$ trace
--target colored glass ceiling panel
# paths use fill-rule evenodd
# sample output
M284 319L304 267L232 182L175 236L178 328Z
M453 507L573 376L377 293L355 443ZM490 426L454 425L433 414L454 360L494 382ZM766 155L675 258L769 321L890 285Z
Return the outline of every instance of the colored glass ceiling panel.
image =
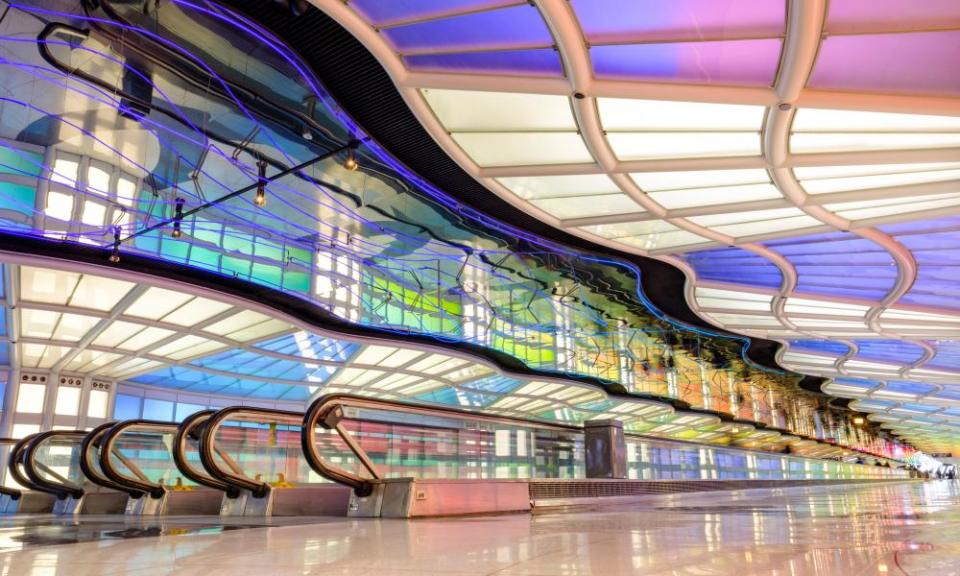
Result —
M777 39L761 39L702 42L674 42L670 43L598 45L591 46L590 55L597 78L690 82L718 84L741 84L759 86L768 86L772 85L780 59L781 41Z
M954 340L941 340L934 343L937 353L932 359L923 365L923 369L936 369L960 371L960 341Z
M694 268L700 280L737 283L746 285L771 288L779 288L782 282L782 275L778 267L762 256L749 252L740 248L731 247L685 253L681 257Z
M584 32L591 44L614 42L618 43L643 40L710 37L777 36L783 33L785 26L786 9L784 0L572 0L572 4Z
M445 18L385 29L381 32L399 52L405 55L416 52L456 52L483 49L548 47L553 45L553 39L537 9L527 4L518 6Z
M883 340L859 339L854 341L858 349L856 359L875 360L906 365L910 364L922 358L925 352L922 347L912 342L900 340Z
M838 357L845 356L849 351L849 347L845 344L828 340L789 340L789 350L804 351L830 355Z
M563 67L557 51L551 48L544 49L512 50L498 50L492 51L410 55L402 57L408 68L415 71L429 71L475 73L490 73L518 75L551 75L558 76L563 74Z
M954 0L924 0L920 2L912 2L900 0L831 0L829 3L825 29L828 34L843 34L926 28L935 25L939 27L960 26L960 4Z
M912 252L918 264L917 279L906 294L899 300L903 303L932 306L955 309L960 308L960 217L955 216L941 219L880 226L882 231L892 235Z
M960 31L926 32L844 36L827 36L820 46L817 61L808 85L813 88L837 90L894 93L960 94L960 74L956 73L960 64Z
M836 232L767 242L763 243L788 259L797 271L797 291L838 296L847 296L871 299L882 299L894 285L898 272L892 256L878 244L845 232Z
M369 0L350 0L350 7L358 12L369 22L374 26L378 26L405 21L433 18L442 15L449 15L461 12L477 11L490 8L521 3L516 0Z

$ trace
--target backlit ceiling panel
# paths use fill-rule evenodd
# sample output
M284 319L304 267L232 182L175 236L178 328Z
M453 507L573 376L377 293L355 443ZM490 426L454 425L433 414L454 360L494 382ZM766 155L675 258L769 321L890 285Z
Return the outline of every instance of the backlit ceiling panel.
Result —
M170 0L144 12L140 4L100 1L96 8L70 0L11 3L0 22L0 66L8 93L0 94L0 218L5 233L100 248L105 263L115 248L122 267L130 254L247 281L283 294L298 306L306 302L383 338L414 334L484 348L508 367L517 360L546 378L590 380L600 393L634 394L638 401L700 409L667 422L643 420L653 433L758 446L806 436L894 456L902 447L874 428L852 426L849 413L799 386L800 374L756 366L744 355L745 338L682 327L647 304L633 264L575 251L505 224L459 202L403 168L345 116L296 55L278 39L212 1ZM596 168L594 143L582 139L584 117L555 89L531 96L502 90L493 103L475 89L466 108L439 85L434 100L463 146L507 171L495 178L527 178L508 173L515 158L548 168L542 179L521 181L532 201L554 210L558 196L576 202L569 216L639 244L682 241L701 236L658 217L622 191L621 181ZM767 110L758 103L716 105L724 117L698 126L702 113L683 103L613 94L600 102L623 155L641 158L631 176L677 210L699 210L703 188L749 187L751 210L729 215L730 202L718 201L711 225L737 235L755 219L770 216L807 230L810 218L773 197L779 189L759 165L735 170L723 165L644 171L642 159L692 151L720 155L727 145L747 159L759 153ZM503 77L520 82L516 74L565 83L566 57L552 49L553 26L526 3L385 4L350 3L377 20L405 67L416 59L530 65L530 70L505 70ZM138 332L104 358L108 378L229 395L297 399L304 392L293 384L323 376L292 364L263 360L257 355L293 354L290 342L236 340L200 324L183 332L161 315L155 330ZM27 316L36 346L24 351L5 345L12 364L63 369L58 354L68 354L57 323L66 316L87 352L93 321L59 309ZM471 405L471 394L521 392L496 376L459 394L444 392L444 401L494 410L552 411L552 399L568 402L568 391L535 381L520 396ZM356 388L384 382L422 402L420 382L400 380L366 365L364 372L344 371ZM760 10L752 34L770 44L781 32ZM344 144L359 138L359 168ZM678 59L686 70L699 58L681 50ZM118 309L131 331L145 323ZM162 334L156 350L133 345ZM475 51L491 32L497 49ZM432 16L416 19L404 11L418 6ZM224 326L245 334L248 327L233 319ZM715 31L727 28L722 11L716 13ZM588 216L595 207L610 202L615 209ZM461 22L455 30L441 30L448 17ZM645 45L608 38L607 46ZM87 370L86 355L68 370ZM341 383L326 380L323 390L338 390ZM605 404L584 408L606 414ZM671 37L662 49L680 47ZM265 203L254 200L259 187Z
M537 0L533 2L461 3L312 0L378 56L425 127L465 170L507 201L557 227L602 244L672 262L688 273L688 303L706 319L733 331L783 342L782 365L802 372L837 378L826 391L858 400L855 406L933 450L960 452L951 410L960 410L960 372L952 356L960 336L960 75L960 4L947 0L915 2L716 0ZM550 47L562 63L529 69L527 63ZM426 26L433 32L417 49L401 41ZM912 419L898 411L908 404L930 407ZM874 400L896 389L907 396ZM416 61L418 50L431 53L428 61ZM469 28L482 19L490 28Z

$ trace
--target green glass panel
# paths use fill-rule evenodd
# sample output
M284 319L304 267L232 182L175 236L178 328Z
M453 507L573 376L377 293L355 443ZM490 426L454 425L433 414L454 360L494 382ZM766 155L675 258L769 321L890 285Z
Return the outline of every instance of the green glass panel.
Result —
M250 237L241 235L239 232L230 228L226 228L223 236L222 245L225 251L237 252L249 255L253 255L253 243Z
M251 280L271 286L280 286L282 281L282 270L280 266L268 265L254 262L252 267Z
M163 257L182 262L187 260L190 246L188 242L164 238L160 243L160 252Z
M43 161L43 155L39 153L13 149L4 147L0 147L0 174L13 174L38 177L42 171Z
M134 239L135 247L140 250L146 251L152 253L156 253L159 251L160 243L160 232L157 230L139 236Z
M283 250L278 244L260 239L254 245L254 254L259 257L277 261L283 261Z
M221 233L223 229L223 225L201 218L196 218L193 227L193 236L195 239L210 243L219 246L221 241Z
M193 245L190 251L190 264L214 270L220 270L220 254L219 252L195 245Z
M309 273L287 270L283 276L283 283L282 287L287 290L309 293L311 277Z
M5 182L0 182L0 207L30 215L33 213L36 199L36 190L34 186L30 186Z
M221 270L225 273L234 275L238 277L247 278L249 277L251 268L251 262L245 259L237 258L224 255L221 262Z

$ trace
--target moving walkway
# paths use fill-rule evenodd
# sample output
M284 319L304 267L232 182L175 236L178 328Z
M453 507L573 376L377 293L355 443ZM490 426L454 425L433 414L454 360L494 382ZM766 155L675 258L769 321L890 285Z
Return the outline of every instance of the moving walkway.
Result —
M576 426L442 407L339 394L319 398L304 413L240 406L197 412L180 423L133 420L106 423L90 431L58 430L34 434L19 441L0 441L11 446L7 473L21 488L2 488L0 498L4 512L74 514L269 516L417 516L529 510L549 502L678 491L741 488L779 485L905 479L907 471L842 461L843 453L823 444L837 461L657 438L624 432L618 421L591 422Z

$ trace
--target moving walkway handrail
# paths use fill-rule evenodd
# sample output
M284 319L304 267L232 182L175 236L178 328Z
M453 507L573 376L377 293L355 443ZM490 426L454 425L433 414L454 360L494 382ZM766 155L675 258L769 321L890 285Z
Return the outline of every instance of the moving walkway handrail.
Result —
M27 478L22 469L22 456L28 442L39 433L34 433L26 436L15 443L8 456L8 472L13 479L25 489L44 492L32 483L31 479Z
M222 409L211 416L204 425L200 437L200 456L203 466L210 475L232 487L236 490L246 490L252 493L254 497L261 498L267 495L271 489L270 484L264 481L251 478L243 473L242 468L223 450L216 445L216 434L223 423L231 418L241 414L245 416L262 416L267 419L288 418L298 423L302 422L302 413L282 410L241 406L234 406ZM226 471L217 460L216 455L231 469Z
M22 492L15 488L0 485L0 495L5 495L14 500L18 500L21 496ZM19 440L12 438L0 438L0 446L10 446L12 451L19 441Z
M373 484L370 480L344 470L328 466L317 450L317 426L335 430L371 476L373 480L379 480L381 476L369 456L342 424L345 407L451 418L460 418L487 423L530 427L550 430L583 432L582 427L558 424L509 417L489 415L461 409L409 403L345 394L333 394L316 399L308 409L303 419L302 446L307 463L319 474L332 481L350 486L358 496L370 495Z
M20 456L20 460L23 466L23 471L32 484L33 489L53 494L61 501L68 497L79 498L85 494L83 487L74 483L55 472L36 460L36 452L44 443L53 438L69 438L81 443L87 432L81 431L52 430L31 435L28 441L24 443ZM44 479L38 472L39 467L45 468L45 472L55 478L60 484Z
M115 446L119 436L126 431L132 428L140 428L145 432L155 432L175 434L177 429L177 423L164 422L138 419L122 421L116 424L106 431L102 437L99 456L101 469L106 476L112 481L127 488L127 492L133 497L137 497L147 494L154 498L161 498L167 490L162 483L151 481L140 469L135 463L125 457ZM136 476L136 478L124 475L114 467L110 456L114 456Z
M99 461L99 454L102 447L102 440L105 433L119 422L111 421L96 427L88 433L81 444L80 467L87 479L99 486L126 493L134 497L140 497L142 492L117 483L108 478L96 468Z
M210 409L197 412L184 419L179 426L173 443L173 458L177 467L186 477L200 485L224 491L229 497L234 498L239 494L239 490L235 487L210 475L206 470L201 471L191 464L186 456L187 444L190 439L200 441L204 428L209 420L218 411Z

